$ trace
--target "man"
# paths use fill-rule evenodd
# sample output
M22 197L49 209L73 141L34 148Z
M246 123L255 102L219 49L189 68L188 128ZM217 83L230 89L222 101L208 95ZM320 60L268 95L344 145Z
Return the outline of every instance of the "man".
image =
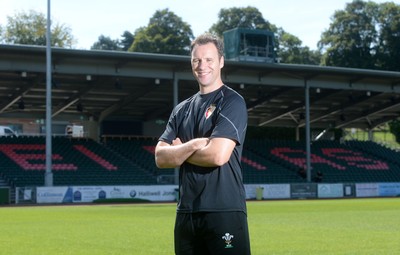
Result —
M247 109L243 98L236 92L223 83L221 77L221 70L224 66L223 47L223 41L217 37L207 33L196 38L191 45L191 60L192 72L199 85L199 92L176 106L172 112L165 131L161 136L156 147L155 156L156 163L159 168L180 168L179 177L179 190L180 194L177 211L174 234L175 240L175 253L179 255L190 255L225 254L246 255L250 254L250 245L247 221L246 202L240 162L247 125Z

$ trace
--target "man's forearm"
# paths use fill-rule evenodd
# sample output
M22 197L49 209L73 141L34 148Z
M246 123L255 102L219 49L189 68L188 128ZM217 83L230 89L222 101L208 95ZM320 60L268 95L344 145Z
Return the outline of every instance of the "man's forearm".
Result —
M183 164L194 152L203 147L207 145L209 139L203 138L197 138L199 139L194 139L186 143L181 143L176 145L158 146L156 148L156 163L159 168L172 168L177 167Z
M207 167L212 167L221 166L226 163L229 159L235 146L235 142L229 139L223 138L215 138L209 141L207 146L196 151L190 155L186 161L190 163L198 166Z

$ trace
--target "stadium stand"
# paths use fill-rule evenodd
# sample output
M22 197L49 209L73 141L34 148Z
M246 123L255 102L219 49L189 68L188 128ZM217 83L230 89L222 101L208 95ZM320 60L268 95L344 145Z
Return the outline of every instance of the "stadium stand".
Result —
M133 163L138 165L144 169L147 173L157 177L157 184L170 184L174 183L174 169L159 169L156 165L154 159L154 152L157 141L157 138L151 137L146 137L118 136L116 137L108 137L107 140L103 139L103 144L108 148L112 150L121 155Z
M54 179L54 185L58 186L69 185L123 185L146 184L156 184L156 177L151 175L145 170L98 143L89 139L71 139L63 137L54 137L52 142L53 146L52 167ZM4 137L0 137L0 171L9 182L15 186L42 186L44 182L45 160L45 137L20 137L16 138Z
M157 169L154 160L154 149L157 142L157 138L147 137L109 137L100 143L84 138L77 139L58 136L53 138L53 145L52 168L55 186L82 185L130 185L171 184L174 180L174 169ZM372 142L348 141L344 143L323 140L313 142L311 148L312 180L328 183L365 182L400 182L400 153ZM242 160L244 182L248 184L255 183L297 183L308 182L304 174L298 171L306 170L305 149L304 142L255 139L249 139L245 142ZM3 179L14 186L42 186L44 182L45 162L45 137L21 136L19 137L0 137L0 172Z
M311 146L311 162L312 168L311 173L314 178L318 172L323 174L322 181L327 183L348 182L396 182L400 180L400 170L399 163L400 153L391 150L380 146L379 149L373 147L380 145L370 142L358 142L358 146L351 146L351 144L344 144L334 141L314 141ZM246 149L258 155L281 166L285 169L290 170L292 174L299 174L299 169L306 169L306 154L304 142L286 141L256 140L250 140L246 142ZM370 148L369 151L363 150L359 148ZM286 179L288 183L294 180ZM290 176L287 172L282 175Z

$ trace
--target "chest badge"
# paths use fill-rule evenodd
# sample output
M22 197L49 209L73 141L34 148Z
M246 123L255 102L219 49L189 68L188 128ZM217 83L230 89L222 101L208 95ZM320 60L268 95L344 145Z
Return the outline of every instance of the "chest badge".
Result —
M212 104L206 109L205 114L205 118L207 119L212 115L216 108L216 105L214 104Z

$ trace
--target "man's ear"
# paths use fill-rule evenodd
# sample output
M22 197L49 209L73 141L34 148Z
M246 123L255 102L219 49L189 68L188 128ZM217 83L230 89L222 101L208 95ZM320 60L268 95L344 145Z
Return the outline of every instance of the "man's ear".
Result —
M220 68L223 68L224 66L224 56L221 56L220 61Z

